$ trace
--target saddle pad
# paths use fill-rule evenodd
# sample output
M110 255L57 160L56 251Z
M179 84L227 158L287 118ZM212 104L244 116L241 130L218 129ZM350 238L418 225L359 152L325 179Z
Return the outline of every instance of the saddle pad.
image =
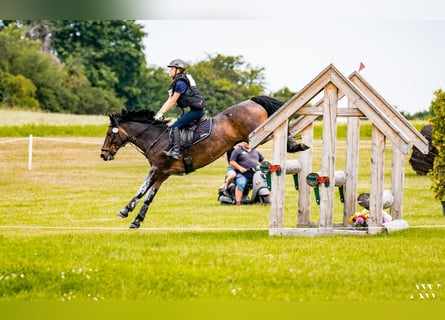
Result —
M212 120L214 119L206 119L206 120L200 123L194 131L193 137L192 144L195 144L205 139L211 134L212 126Z
M212 123L213 119L206 119L198 124L190 127L185 128L180 131L181 146L184 148L188 148L197 143L205 139L210 136L212 129ZM170 139L171 143L173 141Z

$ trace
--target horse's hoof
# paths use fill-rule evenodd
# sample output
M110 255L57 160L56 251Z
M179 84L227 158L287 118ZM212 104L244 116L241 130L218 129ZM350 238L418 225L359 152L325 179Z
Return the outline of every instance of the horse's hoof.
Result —
M123 218L127 218L128 216L129 211L127 210L129 209L125 208L121 210L117 215L119 217Z
M129 228L132 229L136 229L140 228L141 221L139 219L135 219L130 225Z
M292 153L294 153L304 151L310 148L310 147L302 143L298 144L291 145L289 143L287 146L287 152Z

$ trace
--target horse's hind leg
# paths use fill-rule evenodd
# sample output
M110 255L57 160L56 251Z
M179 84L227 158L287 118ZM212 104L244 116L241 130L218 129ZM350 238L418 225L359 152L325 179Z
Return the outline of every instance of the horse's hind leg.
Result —
M139 201L146 193L152 184L152 179L154 174L154 170L150 170L150 171L143 183L138 190L136 194L130 201L118 214L119 217L123 218L127 218L130 211L131 213L137 205Z

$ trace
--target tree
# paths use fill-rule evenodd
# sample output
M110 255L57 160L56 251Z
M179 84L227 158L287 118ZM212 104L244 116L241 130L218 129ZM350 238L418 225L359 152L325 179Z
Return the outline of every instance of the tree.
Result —
M90 21L68 20L0 20L0 35L5 35L3 45L0 40L0 71L6 76L6 72L13 76L24 75L23 79L15 78L15 82L3 80L0 85L28 85L21 93L22 97L33 95L42 109L54 112L90 113L100 114L125 107L134 110L145 108L157 110L167 97L167 90L171 80L163 67L147 67L143 50L142 40L145 35L141 27L132 20ZM264 93L264 68L252 66L244 61L243 56L227 56L219 55L209 55L206 59L195 64L189 63L187 71L193 75L207 103L210 116L234 104L260 94ZM13 36L6 34L12 29L16 30ZM4 100L5 91L0 96ZM32 83L35 87L34 93Z
M434 92L435 98L431 103L430 110L433 115L431 121L433 128L432 143L436 148L438 153L434 161L434 166L431 173L432 183L432 189L437 199L445 203L445 123L443 119L445 118L445 92L439 89Z
M143 82L141 86L142 93L141 94L143 100L148 102L148 104L143 107L149 109L156 111L158 111L167 98L168 96L168 89L170 84L172 80L167 73L163 67L149 67L144 77Z
M4 104L8 106L21 106L27 109L35 110L39 110L39 101L35 98L36 86L32 82L32 81L26 78L22 75L14 75L7 73L3 73L0 79L0 101Z
M80 59L84 71L92 86L116 93L117 97L124 100L127 109L139 109L142 103L138 97L141 93L140 85L141 79L145 77L145 57L143 51L142 39L146 35L141 26L131 20L103 20L97 21L85 20L65 20L53 22L55 26L51 36L53 49L62 62L66 62L69 58Z
M249 64L245 62L243 56L226 56L218 54L216 55L208 55L207 59L194 64L188 64L187 70L193 77L196 81L198 86L206 101L207 106L207 110L211 115L215 114L240 101L248 99L264 92L264 68L254 68Z
M36 40L26 39L21 36L27 33L27 27L21 23L3 23L0 33L0 103L10 106L16 106L24 108L39 109L54 112L86 113L99 114L109 113L123 108L123 103L115 96L115 92L92 86L85 74L83 65L77 60L69 58L65 64L61 64L52 54L46 54L41 51L41 41L37 35Z
M295 92L293 92L287 87L285 87L281 89L272 94L272 97L285 102L295 95Z
M15 87L14 92L26 91L29 98L38 100L41 108L50 111L59 111L64 107L60 102L59 98L68 98L70 94L62 85L63 74L60 71L61 66L55 63L51 57L40 52L40 42L21 38L22 29L12 25L0 33L0 69L3 73L3 86L7 83L13 84L6 79L12 80L11 76L15 77L14 85ZM30 102L33 108L37 106L32 100L24 104L23 107L29 106ZM19 103L24 100L14 100L14 103ZM8 103L3 95L3 103ZM22 86L21 90L16 86ZM31 96L30 92L35 92ZM32 87L35 86L35 91Z

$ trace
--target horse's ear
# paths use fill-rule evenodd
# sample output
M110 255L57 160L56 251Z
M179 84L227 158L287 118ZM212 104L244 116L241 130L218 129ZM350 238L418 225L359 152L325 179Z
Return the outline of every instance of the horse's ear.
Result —
M118 126L119 120L119 114L115 113L109 115L110 121L110 125L113 126Z

